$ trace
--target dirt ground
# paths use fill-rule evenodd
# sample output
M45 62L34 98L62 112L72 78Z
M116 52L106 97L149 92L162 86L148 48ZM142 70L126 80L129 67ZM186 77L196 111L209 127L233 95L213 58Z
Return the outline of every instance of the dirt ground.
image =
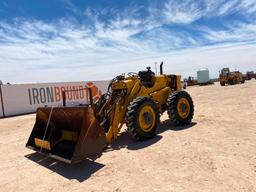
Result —
M35 118L35 114L2 119L0 121L0 191L10 192L15 191L73 191L113 191L118 192L129 191L159 191L163 192L180 191L226 191L256 191L256 80L251 80L242 85L238 85L222 87L217 83L211 86L196 87L190 87L186 90L192 95L195 106L195 115L191 126L175 129L171 122L167 120L167 114L162 115L162 123L155 138L145 142L134 142L126 132L121 133L118 139L109 150L104 152L102 156L94 161L88 161L75 165L69 165L41 156L26 148L25 144L31 131Z

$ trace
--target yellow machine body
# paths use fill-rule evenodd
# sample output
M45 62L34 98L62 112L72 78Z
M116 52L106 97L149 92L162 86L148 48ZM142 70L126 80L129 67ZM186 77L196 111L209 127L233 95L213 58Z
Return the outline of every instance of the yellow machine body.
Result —
M230 72L229 68L223 68L220 73L219 78L220 84L221 86L225 86L226 84L230 85L234 85L239 83L243 83L245 82L245 78L241 72L237 71Z
M126 92L126 96L117 101L115 108L111 114L110 112L110 123L111 121L110 127L106 135L106 143L110 143L117 138L119 132L125 122L125 116L128 106L134 98L144 96L148 96L152 98L156 102L161 113L162 113L166 110L166 106L167 99L170 94L175 91L181 91L181 76L175 75L171 77L166 75L159 75L155 77L155 81L154 85L150 88L144 86L140 80L136 77L129 77L122 81L119 81L112 84L112 90L114 91L121 90Z

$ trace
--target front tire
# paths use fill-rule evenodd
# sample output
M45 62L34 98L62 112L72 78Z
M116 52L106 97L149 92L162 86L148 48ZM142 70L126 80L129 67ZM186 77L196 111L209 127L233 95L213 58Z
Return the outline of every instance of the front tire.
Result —
M157 105L151 98L147 97L138 97L131 102L128 108L128 110L126 114L126 123L128 130L129 133L137 140L145 140L154 137L156 134L156 129L158 126L159 121L160 123L160 118L159 111Z
M169 97L167 101L167 112L169 116L169 118L173 121L175 125L187 125L191 123L194 113L194 105L192 99L188 93L184 91L179 91L172 93Z

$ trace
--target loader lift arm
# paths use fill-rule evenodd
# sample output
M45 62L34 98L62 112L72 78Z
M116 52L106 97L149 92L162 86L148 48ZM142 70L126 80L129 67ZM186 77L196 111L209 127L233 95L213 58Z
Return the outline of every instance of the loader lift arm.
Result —
M176 91L180 91L181 89L180 76L172 75L162 75L158 76L156 81L154 74L150 70L148 67L148 71L139 72L139 74L135 73L128 73L129 77L125 78L124 76L118 76L111 81L108 90L108 92L104 95L102 97L96 105L95 110L98 114L97 118L106 132L106 142L109 143L117 139L118 134L125 122L125 118L128 108L130 104L134 99L138 97L147 96L153 99L157 104L160 112L163 113L166 109L166 101L170 93ZM154 86L148 87L144 86L142 77L138 77L138 75L152 73L153 81Z

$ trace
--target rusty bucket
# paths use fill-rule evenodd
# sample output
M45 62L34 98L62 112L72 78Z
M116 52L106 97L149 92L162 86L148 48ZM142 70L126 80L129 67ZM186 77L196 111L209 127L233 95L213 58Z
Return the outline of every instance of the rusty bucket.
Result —
M51 157L67 163L76 163L86 158L89 158L101 154L103 149L105 145L105 133L104 131L95 118L93 109L89 106L79 106L75 107L57 107L53 108L49 107L41 108L37 108L36 121L30 136L26 145L27 147Z

